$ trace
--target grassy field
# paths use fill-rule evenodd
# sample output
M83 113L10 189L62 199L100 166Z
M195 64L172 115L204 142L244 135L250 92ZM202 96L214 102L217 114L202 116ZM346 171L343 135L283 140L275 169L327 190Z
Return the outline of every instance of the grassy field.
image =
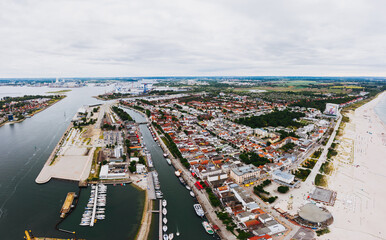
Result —
M73 90L67 89L65 90L54 91L46 92L47 93L64 93L72 91Z

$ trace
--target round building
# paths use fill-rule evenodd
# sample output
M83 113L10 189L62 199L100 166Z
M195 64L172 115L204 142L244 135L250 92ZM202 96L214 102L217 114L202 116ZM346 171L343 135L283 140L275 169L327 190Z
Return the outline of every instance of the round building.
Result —
M309 227L314 229L318 229L325 228L330 225L331 225L333 221L333 217L329 211L327 209L319 207L314 204L310 203L303 205L299 210L298 215L296 219L297 222L302 225L306 227Z

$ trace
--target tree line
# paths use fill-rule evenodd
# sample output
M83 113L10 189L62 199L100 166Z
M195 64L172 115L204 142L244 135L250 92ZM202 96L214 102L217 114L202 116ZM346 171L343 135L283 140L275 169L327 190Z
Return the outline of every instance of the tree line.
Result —
M300 112L295 112L287 110L283 110L285 111L275 111L264 115L241 118L235 120L236 123L245 125L254 128L269 127L267 126L278 127L278 126L287 127L292 126L297 127L301 127L302 125L301 123L293 120L293 119L297 119L305 116L305 114Z

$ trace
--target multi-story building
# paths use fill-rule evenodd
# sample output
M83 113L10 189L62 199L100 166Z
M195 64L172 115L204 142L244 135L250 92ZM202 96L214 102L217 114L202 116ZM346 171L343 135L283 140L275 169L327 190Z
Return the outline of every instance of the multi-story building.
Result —
M259 178L260 174L260 169L255 166L251 164L242 166L238 167L235 167L231 168L230 175L231 178L235 180L236 183L240 184L244 184L255 181Z

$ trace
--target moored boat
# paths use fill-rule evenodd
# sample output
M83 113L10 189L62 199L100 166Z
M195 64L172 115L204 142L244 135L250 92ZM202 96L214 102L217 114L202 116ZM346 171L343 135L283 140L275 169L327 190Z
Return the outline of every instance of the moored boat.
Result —
M159 190L158 189L155 193L157 198L162 198L163 197L163 193Z
M195 197L195 195L193 191L191 191L189 192L192 197Z
M181 177L179 177L180 182L184 185L186 184L183 178Z
M163 199L162 202L162 206L165 207L167 206L167 202L166 199Z
M168 235L169 239L170 240L172 240L174 237L174 235L175 234L171 233Z
M165 208L163 208L162 213L164 215L168 214L167 213L167 209Z
M166 224L167 224L167 220L168 221L166 217L163 218L163 223Z
M203 210L201 205L199 204L194 204L193 206L197 215L200 217L203 217L205 214L204 210Z
M163 235L163 240L169 240L168 235L166 234Z
M214 234L214 231L213 230L207 221L203 221L202 224L205 230L208 234Z
M166 232L168 228L166 225L162 225L164 226L162 228L164 232Z

